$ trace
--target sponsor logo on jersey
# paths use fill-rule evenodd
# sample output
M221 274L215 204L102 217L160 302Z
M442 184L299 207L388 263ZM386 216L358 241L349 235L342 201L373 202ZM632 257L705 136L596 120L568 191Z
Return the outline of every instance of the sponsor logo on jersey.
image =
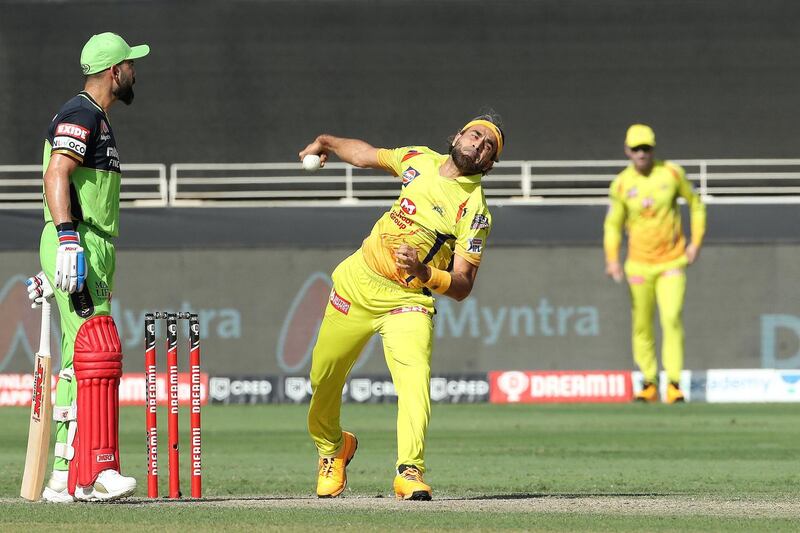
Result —
M68 136L85 142L88 138L89 133L88 129L76 124L66 123L61 123L56 126L55 136Z
M429 313L428 309L422 306L416 305L411 306L405 306L393 309L390 312L391 315L406 313L411 312L419 312L427 315Z
M110 299L111 292L108 285L102 280L95 281L95 289L94 291L97 298L102 299Z
M405 229L410 226L414 226L414 222L399 211L391 211L390 214L390 219L401 229Z
M411 215L415 215L417 208L414 202L407 198L403 198L400 203L400 207L406 214Z
M333 307L337 310L346 315L348 314L351 306L351 303L336 293L335 289L332 289L330 293L329 299Z
M421 174L417 170L412 167L408 167L402 174L402 186L405 187L412 182L412 181Z
M84 156L86 152L86 144L72 137L62 136L58 136L53 139L52 149L54 150L65 149L73 152L81 156Z
M489 222L488 218L484 215L480 214L476 214L473 219L471 223L470 229L480 230L481 229L485 229L489 227Z
M109 159L109 166L119 170L120 167L119 156L118 151L116 147L108 147L106 151L106 155Z
M627 198L633 198L637 196L638 194L638 190L635 186L627 191Z
M403 157L401 162L404 162L409 159L418 155L421 155L421 152L414 150L409 150Z
M439 215L444 216L444 210L441 206L435 205L432 207L434 211L438 213Z
M478 254L482 253L483 239L481 238L469 238L468 241L468 246L467 253L473 253Z
M110 139L111 137L110 130L105 120L101 120L100 134L100 138L102 141L106 141Z

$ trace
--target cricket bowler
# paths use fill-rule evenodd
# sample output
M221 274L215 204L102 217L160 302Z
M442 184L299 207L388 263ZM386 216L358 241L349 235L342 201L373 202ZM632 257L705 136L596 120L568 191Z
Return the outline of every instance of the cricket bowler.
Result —
M118 428L118 390L122 367L121 343L111 313L115 254L114 239L119 233L120 159L108 111L117 100L130 105L134 98L135 60L149 54L149 45L129 46L120 35L108 32L92 36L81 50L80 63L85 79L84 90L66 102L52 120L47 131L43 152L44 210L45 223L40 240L41 268L53 289L61 320L61 365L53 415L56 425L55 459L52 475L43 493L43 499L52 502L114 500L134 494L136 479L120 475Z
M353 457L359 441L340 427L341 394L347 377L368 340L377 332L382 336L385 357L398 397L396 475L392 486L397 498L408 500L431 500L433 490L423 481L426 432L430 417L430 366L433 338L434 293L463 301L472 291L491 226L491 219L481 184L482 176L490 171L502 152L505 138L497 119L489 114L471 120L455 134L445 155L426 147L412 146L393 149L376 148L361 140L320 135L299 154L301 161L307 154L319 155L323 166L331 153L355 167L379 169L402 179L400 196L375 225L359 250L340 263L332 274L333 286L313 352L310 376L313 391L308 416L308 427L319 453L317 491L319 498L340 496L347 484L346 467Z

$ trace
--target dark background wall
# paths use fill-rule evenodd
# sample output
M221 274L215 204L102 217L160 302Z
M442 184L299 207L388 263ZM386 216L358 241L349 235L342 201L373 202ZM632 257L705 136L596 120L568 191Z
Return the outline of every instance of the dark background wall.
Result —
M504 116L508 136L507 159L620 158L623 132L632 121L645 121L656 127L661 154L673 157L797 157L796 107L800 86L800 3L793 1L654 0L410 1L333 1L53 2L0 0L0 127L4 133L0 151L0 165L39 162L43 130L59 106L83 85L77 58L88 36L109 29L123 34L131 44L148 42L153 54L137 62L136 103L129 109L118 103L111 111L124 162L182 162L288 161L321 130L365 138L379 145L426 144L441 148L444 139L484 106L492 106Z

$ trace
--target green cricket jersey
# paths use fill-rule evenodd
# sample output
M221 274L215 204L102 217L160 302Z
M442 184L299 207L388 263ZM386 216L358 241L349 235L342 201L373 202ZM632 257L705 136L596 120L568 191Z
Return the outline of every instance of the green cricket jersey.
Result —
M73 220L84 222L113 237L119 236L119 204L121 177L119 156L114 136L106 112L85 92L81 92L63 105L50 124L44 144L43 163L43 173L47 168L52 154L62 154L75 160L80 164L70 176L71 213ZM50 222L52 218L45 199L44 212L45 221Z

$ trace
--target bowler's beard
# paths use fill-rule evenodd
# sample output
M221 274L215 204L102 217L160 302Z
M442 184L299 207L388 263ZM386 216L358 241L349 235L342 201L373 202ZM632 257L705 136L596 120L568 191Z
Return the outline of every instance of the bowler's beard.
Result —
M124 80L128 83L121 84L116 87L113 92L114 96L119 100L123 102L127 105L130 105L134 99L133 81Z
M450 155L452 158L455 165L461 173L462 175L466 176L478 174L482 174L485 169L478 165L477 162L466 155L460 150L460 145L453 145L450 150Z

